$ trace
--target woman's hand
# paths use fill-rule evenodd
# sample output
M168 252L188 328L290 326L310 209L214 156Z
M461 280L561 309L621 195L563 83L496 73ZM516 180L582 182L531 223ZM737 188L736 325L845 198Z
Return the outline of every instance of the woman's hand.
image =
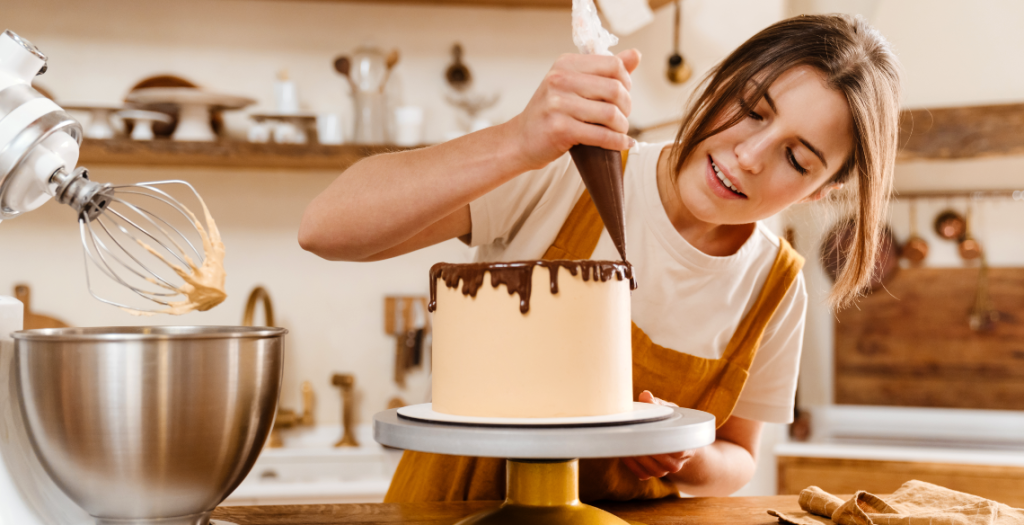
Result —
M343 173L307 207L298 235L301 247L329 260L367 261L389 258L470 233L472 224L469 203L528 170L542 168L579 143L613 149L626 149L632 142L627 136L631 81L628 74L638 66L640 53L631 49L616 56L566 55L558 59L524 111L510 121L431 147L371 157L358 162Z
M696 450L689 450L674 453L645 456L627 457L621 458L622 463L634 473L641 480L646 480L652 478L660 478L680 471L688 460L696 454ZM646 390L638 397L640 402L665 406L677 407L679 405L654 397L651 392Z
M538 169L557 159L576 144L585 144L615 150L627 149L633 142L626 134L629 126L627 118L631 110L630 88L632 83L629 75L640 63L640 52L631 48L614 56L570 54L562 55L547 74L523 112L509 122L514 129L513 134L523 159L530 169Z

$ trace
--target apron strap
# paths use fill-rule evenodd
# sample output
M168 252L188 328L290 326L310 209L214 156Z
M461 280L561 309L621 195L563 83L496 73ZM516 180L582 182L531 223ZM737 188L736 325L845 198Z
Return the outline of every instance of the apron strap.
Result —
M746 316L743 318L726 347L723 358L730 360L745 369L749 369L766 328L793 283L798 277L805 260L785 239L780 237L779 251L760 294ZM752 353L749 348L755 349Z

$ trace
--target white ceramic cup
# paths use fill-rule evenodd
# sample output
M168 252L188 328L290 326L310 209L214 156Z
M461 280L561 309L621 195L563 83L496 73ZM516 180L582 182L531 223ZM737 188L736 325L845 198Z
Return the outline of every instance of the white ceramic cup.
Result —
M403 106L395 108L395 126L394 144L401 146L416 146L422 144L423 140L422 134L424 118L424 112L423 108L416 106Z
M268 123L264 122L253 122L248 129L247 137L249 142L254 143L266 143L270 141L272 131Z
M344 142L340 117L335 113L321 113L317 115L316 123L318 143L326 145L338 145Z

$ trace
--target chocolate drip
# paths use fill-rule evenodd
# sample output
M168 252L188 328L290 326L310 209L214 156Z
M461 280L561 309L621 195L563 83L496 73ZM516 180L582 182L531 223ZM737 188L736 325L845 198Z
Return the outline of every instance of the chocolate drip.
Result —
M577 145L570 148L570 153L592 198L608 232L622 260L626 261L623 176L621 152L587 145Z
M558 270L563 267L574 276L580 273L583 280L588 281L592 279L605 282L614 278L621 281L628 278L632 290L636 288L632 267L628 262L581 260L577 261L565 260L538 260L534 261L459 264L441 263L435 264L430 271L430 300L427 309L432 312L436 310L437 280L443 280L448 288L456 289L461 281L463 295L475 297L483 284L485 273L490 273L491 286L495 288L504 283L510 295L518 292L520 300L520 311L524 314L529 311L529 304L532 291L532 275L535 267L545 267L549 270L551 294L558 294Z

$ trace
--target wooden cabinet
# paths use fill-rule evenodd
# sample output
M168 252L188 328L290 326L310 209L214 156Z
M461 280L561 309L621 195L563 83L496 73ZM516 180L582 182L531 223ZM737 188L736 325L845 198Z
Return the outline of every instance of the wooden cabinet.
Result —
M1000 313L1000 320L991 332L975 332L969 327L968 313L974 303L978 284L978 268L909 268L901 270L883 290L864 298L857 308L849 308L837 314L835 328L835 402L840 404L1024 410L1024 268L990 268L988 275L988 287L994 306Z
M987 498L1015 507L1024 507L1024 467L939 463L884 461L854 459L778 456L778 491L780 495L797 494L806 487L815 485L830 493L847 495L862 490L877 494L890 494L908 480L919 480Z

